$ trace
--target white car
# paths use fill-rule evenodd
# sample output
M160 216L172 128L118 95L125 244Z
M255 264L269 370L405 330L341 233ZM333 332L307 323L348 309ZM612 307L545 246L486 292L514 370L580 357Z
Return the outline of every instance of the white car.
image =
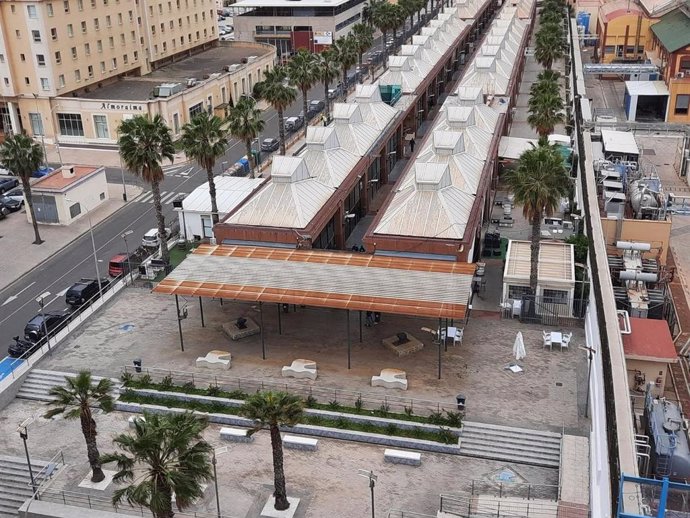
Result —
M158 235L158 228L152 228L143 235L142 242L143 247L155 247L159 246ZM171 231L168 227L165 230L165 239L171 235Z
M222 41L234 41L235 39L235 38L234 34L226 34L222 36L220 36L219 40Z
M25 203L23 189L20 187L16 187L5 193L4 196L8 197L9 198L20 202L23 204Z

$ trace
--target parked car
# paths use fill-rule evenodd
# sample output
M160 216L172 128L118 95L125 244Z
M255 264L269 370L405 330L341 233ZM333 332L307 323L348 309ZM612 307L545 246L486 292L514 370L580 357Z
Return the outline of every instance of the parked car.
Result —
M219 40L222 41L234 41L235 39L235 38L234 34L230 33L232 34L226 34L220 37Z
M49 174L54 171L54 168L47 166L42 166L32 173L32 177L35 178L41 178L48 175Z
M159 244L159 237L157 228L152 228L143 235L142 241L142 245L146 247L157 247ZM169 228L165 228L165 235L162 237L165 239L171 235L171 231Z
M129 272L130 265L134 265L139 261L135 261L136 257L132 254L128 257L127 253L119 253L111 258L108 264L108 272L110 276L116 278L125 275Z
M6 208L2 207L4 208L0 208L0 220L4 220L9 212Z
M19 185L19 181L16 177L8 176L6 177L0 177L0 194L4 194L6 192L15 188Z
M23 204L23 198L21 201L17 201L16 199L5 196L0 195L0 207L5 208L10 212L14 212L18 211L22 208Z
M24 202L24 195L22 187L17 187L15 188L10 190L4 193L4 196L22 203L23 206Z
M30 342L37 343L46 336L46 329L49 336L62 329L66 325L71 313L68 311L50 311L34 316L26 325L24 331L24 338Z
M309 110L314 111L317 113L321 112L325 107L325 103L324 101L319 99L320 100L311 100L309 103Z
M65 296L67 304L75 308L77 308L91 303L100 296L98 279L82 279L71 286L67 291ZM100 280L100 290L103 291L107 290L110 285L110 281L107 277Z
M20 339L18 336L13 337L13 341L8 348L8 355L13 358L24 358L29 356L33 351L39 347L39 345L23 339Z
M278 150L280 145L279 140L275 138L267 138L262 141L261 146L261 150L266 152L270 152Z
M292 116L294 117L289 117L285 119L284 126L286 131L292 132L296 131L303 126L304 122L304 117L298 117Z

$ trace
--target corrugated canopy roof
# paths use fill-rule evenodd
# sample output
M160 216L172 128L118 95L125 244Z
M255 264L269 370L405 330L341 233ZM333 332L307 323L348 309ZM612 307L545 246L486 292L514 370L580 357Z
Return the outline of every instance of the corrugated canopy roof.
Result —
M360 311L374 311L422 317L464 319L475 265L448 261L438 261L312 250L293 250L257 247L201 245L153 289L155 293L218 298L251 302L284 303Z
M541 241L539 252L538 281L548 287L548 285L566 285L573 288L575 282L574 265L574 249L572 244L550 241ZM529 283L531 264L531 241L509 240L508 250L504 272L504 282L521 281Z
M659 22L650 27L667 51L673 52L690 45L690 18L682 9L677 9L663 16Z

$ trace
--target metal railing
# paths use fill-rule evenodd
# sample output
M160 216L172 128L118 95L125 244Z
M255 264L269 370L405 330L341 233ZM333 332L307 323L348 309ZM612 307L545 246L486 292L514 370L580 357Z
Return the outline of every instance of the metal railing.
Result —
M532 500L512 498L500 499L494 496L470 495L449 495L441 494L440 499L440 511L464 518L552 518L556 516L560 518L590 518L590 511L586 507L571 506L560 504L556 501Z
M387 514L387 518L436 518L436 515L432 515L424 514L408 511L395 509L391 509Z
M492 482L483 480L472 480L470 490L471 496L482 495L491 495L499 498L510 497L514 497L529 500L539 499L542 500L557 500L559 493L559 486L555 485L541 484Z
M57 471L58 472L60 467L65 465L64 455L62 449L54 455L40 471L34 474L34 480L38 482L36 489L40 492L47 483L51 482ZM31 487L31 482L27 484Z
M206 388L210 386L215 386L226 392L241 391L246 394L269 390L274 391L283 391L306 398L313 397L318 403L325 404L337 401L339 405L354 408L361 402L362 409L371 410L379 410L384 406L388 412L402 414L410 410L415 416L428 416L433 413L441 413L447 411L457 411L457 403L427 400L362 392L349 391L337 388L315 387L285 382L277 382L246 378L232 377L200 373L169 370L170 369L140 367L142 372L136 372L137 368L126 366L121 371L138 377L149 375L153 383L159 383L167 378L177 387L191 382L196 388Z

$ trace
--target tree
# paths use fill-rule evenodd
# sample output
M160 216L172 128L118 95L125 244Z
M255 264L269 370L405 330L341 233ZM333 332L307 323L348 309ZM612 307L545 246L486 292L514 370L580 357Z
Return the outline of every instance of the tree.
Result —
M358 54L358 59L360 75L360 85L363 81L363 75L360 74L363 69L363 53L372 46L374 41L373 34L373 30L371 26L361 23L353 25L351 33L353 35Z
M412 28L414 25L414 18L413 20L414 15L417 11L417 0L399 0L398 3L402 9L404 13L406 18L409 17L410 21L410 27Z
M347 71L357 62L357 44L352 34L345 37L342 37L335 41L331 48L336 56L341 68L343 89L346 93L348 90Z
M551 216L560 204L561 197L567 195L570 184L570 180L564 166L562 157L553 146L541 143L538 147L524 152L520 157L516 168L507 174L505 180L507 185L515 196L515 204L523 206L523 215L532 224L530 285L534 296L537 292L539 247L541 222L544 215Z
M89 371L80 371L75 377L66 376L67 387L55 386L50 389L49 394L57 398L48 404L55 407L46 413L43 417L50 418L59 414L64 414L67 419L80 419L82 432L86 442L88 459L92 472L91 482L100 482L105 479L101 465L101 461L96 439L97 435L96 423L93 417L92 408L96 406L100 408L105 412L113 411L113 400L111 393L113 386L109 378L103 378L96 383L93 379Z
M315 55L305 49L299 49L297 53L291 59L287 67L287 72L290 83L299 88L302 94L303 108L303 112L306 120L308 113L308 93L310 88L315 84L318 79L317 75L318 71ZM304 135L306 138L308 124L304 123Z
M528 116L527 121L537 132L541 137L545 137L552 133L556 124L564 124L565 118L563 111L564 107L563 101L558 93L548 92L540 92L534 95L531 95L528 104Z
M278 117L280 149L280 154L285 156L285 140L284 119L283 114L285 109L291 105L295 100L297 96L296 89L288 83L287 74L284 66L277 66L264 74L264 80L256 84L254 88L254 94L258 99L262 99L268 102L277 111Z
M282 441L279 426L292 426L298 423L303 413L303 402L299 397L282 392L265 391L257 393L249 397L241 408L240 413L256 423L251 433L267 428L270 432L273 458L275 510L284 510L289 508L289 503L287 499L286 486L283 463L283 456Z
M382 44L383 46L384 62L387 57L387 33L396 26L397 23L395 10L392 4L384 0L372 13L372 22L382 33Z
M397 29L402 25L404 25L407 15L403 7L399 4L390 4L392 11L392 26L394 42L393 48L398 49L397 33Z
M256 103L254 99L250 97L244 97L239 100L234 107L229 110L227 122L229 133L235 138L245 143L246 151L249 163L250 172L252 177L256 177L255 170L255 162L252 150L252 142L256 139L264 129L265 123L261 115L261 111L256 107Z
M178 509L182 511L203 496L202 483L213 479L212 468L209 455L214 448L202 439L202 432L207 428L207 421L187 412L182 414L144 414L144 418L135 420L134 436L127 433L116 436L112 442L122 451L104 455L101 460L105 464L116 461L118 470L113 479L116 483L131 483L126 487L118 489L113 493L112 501L115 506L123 502L148 508L155 518L172 518L174 514L172 508L173 492Z
M536 34L535 57L539 63L550 71L554 61L563 57L564 53L563 43L562 26L554 24L543 24Z
M160 190L160 184L165 178L162 168L162 162L166 159L172 163L174 159L175 148L170 129L158 113L153 118L143 115L138 115L127 120L123 120L118 129L119 136L118 141L119 152L127 169L151 185L158 229L159 242L162 260L167 264L169 260L169 253L166 243L165 219L163 215Z
M331 99L329 95L330 85L333 80L337 79L340 73L339 63L334 52L329 48L316 55L316 60L317 72L319 79L324 83L324 95L326 110L326 120L330 122L331 116Z
M214 224L218 223L219 219L213 170L218 158L224 156L228 144L227 131L221 118L206 112L202 112L182 127L182 134L177 143L178 148L182 150L188 158L195 160L199 166L206 170L211 204L212 220Z
M34 209L32 195L30 180L32 175L41 165L44 159L44 154L40 145L34 141L29 136L22 134L14 134L7 137L0 147L0 163L2 167L8 170L13 174L19 177L22 185L23 192L32 222L34 233L34 239L33 244L40 245L43 241L40 236Z

